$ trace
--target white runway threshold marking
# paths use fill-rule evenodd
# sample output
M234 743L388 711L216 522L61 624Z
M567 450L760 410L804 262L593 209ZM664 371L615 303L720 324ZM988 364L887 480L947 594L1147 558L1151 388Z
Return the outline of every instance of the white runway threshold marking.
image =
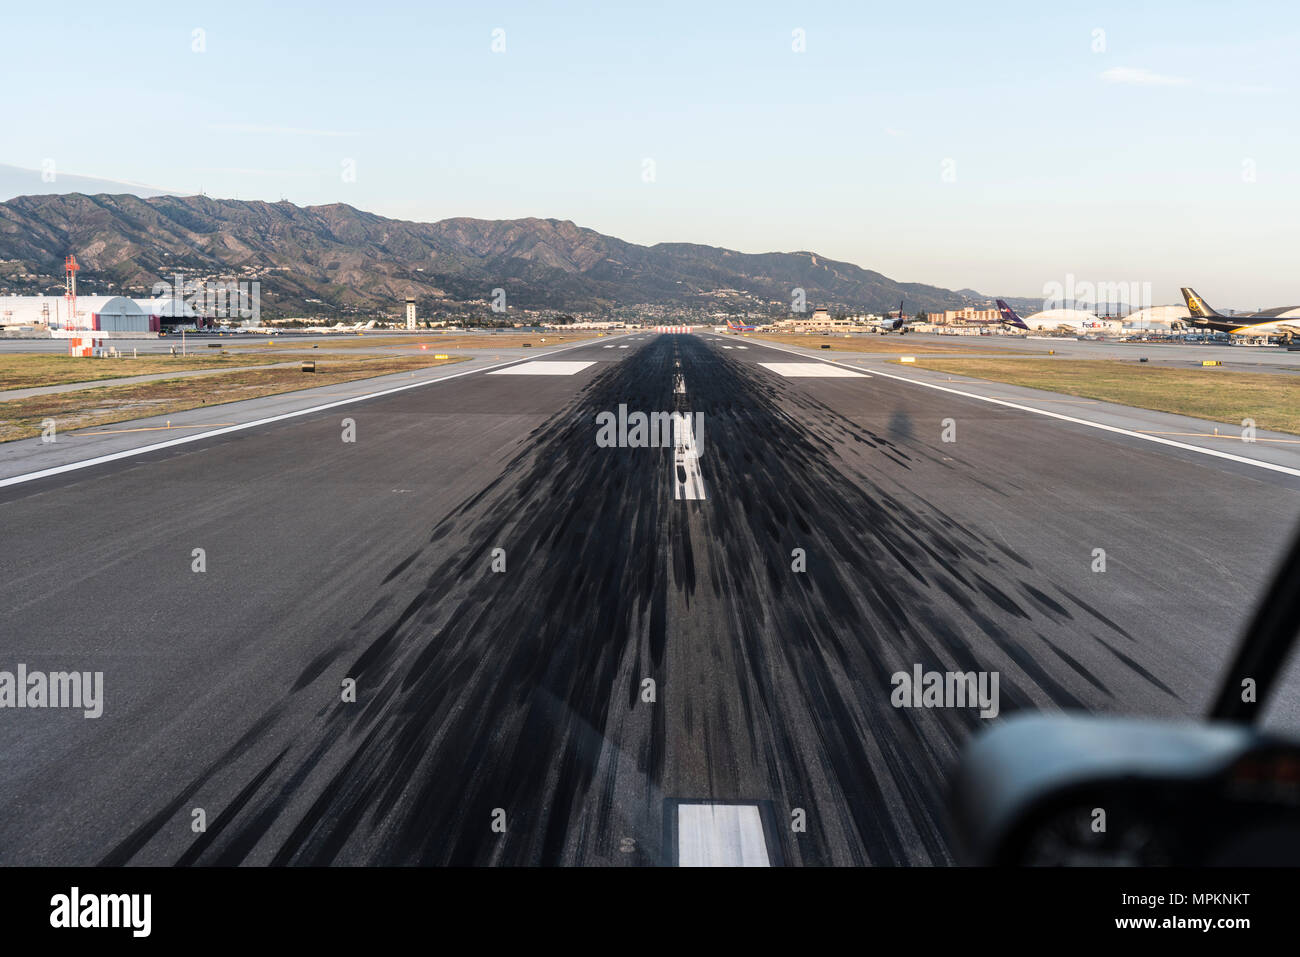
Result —
M486 374L493 375L573 375L595 363L591 361L531 361L516 366L492 371Z
M759 806L752 804L681 804L677 805L678 865L682 867L770 867L771 863L767 849Z
M763 362L758 364L780 375L787 377L857 377L870 378L866 374L835 366L827 365L821 362L789 363L769 363Z

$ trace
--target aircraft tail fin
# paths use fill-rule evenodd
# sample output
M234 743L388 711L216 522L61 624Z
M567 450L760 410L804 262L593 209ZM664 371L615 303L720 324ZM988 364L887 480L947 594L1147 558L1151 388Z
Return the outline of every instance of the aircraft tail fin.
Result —
M1188 309L1193 318L1208 319L1220 317L1220 313L1207 303L1190 287L1182 287L1181 291Z
M1018 328L1028 330L1028 326L1008 303L1001 299L997 299L996 304L1003 323Z

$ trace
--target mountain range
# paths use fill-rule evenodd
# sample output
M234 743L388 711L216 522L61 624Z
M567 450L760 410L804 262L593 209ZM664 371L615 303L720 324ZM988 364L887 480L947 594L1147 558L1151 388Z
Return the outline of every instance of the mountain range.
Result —
M808 309L825 304L834 310L884 312L905 299L908 312L951 309L987 300L977 292L895 281L875 271L808 252L750 254L711 246L685 243L633 244L560 219L489 220L458 218L423 224L387 218L341 204L301 207L291 204L189 197L67 193L19 196L0 205L0 285L6 292L43 293L61 285L64 256L74 254L81 266L80 291L146 296L154 284L181 272L188 278L258 279L263 315L398 313L408 295L417 298L422 316L434 312L488 313L494 289L504 289L507 307L599 314L642 304L691 311L789 313L795 289L803 289Z

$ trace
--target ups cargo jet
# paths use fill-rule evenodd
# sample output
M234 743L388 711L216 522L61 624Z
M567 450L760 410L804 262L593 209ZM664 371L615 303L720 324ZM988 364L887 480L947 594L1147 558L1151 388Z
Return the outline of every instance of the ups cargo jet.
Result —
M1213 308L1191 288L1182 286L1181 291L1190 314L1189 324L1219 332L1235 334L1283 337L1289 346L1300 334L1300 306L1281 307L1247 315L1225 316Z

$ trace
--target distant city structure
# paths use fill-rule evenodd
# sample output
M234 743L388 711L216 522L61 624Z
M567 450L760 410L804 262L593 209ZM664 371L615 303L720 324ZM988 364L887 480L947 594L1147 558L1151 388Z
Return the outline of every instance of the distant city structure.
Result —
M838 328L847 328L855 323L847 317L841 318L834 318L827 306L819 306L814 308L811 314L807 317L793 316L786 317L776 322L775 327L795 331L821 331Z

